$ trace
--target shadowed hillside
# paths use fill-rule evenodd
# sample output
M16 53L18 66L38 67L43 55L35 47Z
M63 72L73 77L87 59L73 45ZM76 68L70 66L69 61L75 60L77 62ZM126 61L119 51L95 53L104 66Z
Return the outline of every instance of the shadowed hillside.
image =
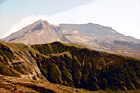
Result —
M85 47L70 43L67 44L65 43L56 42L47 44L37 45L28 46L23 44L7 43L2 43L1 41L0 46L0 74L10 76L15 76L23 78L29 78L35 80L47 80L53 83L55 83L78 88L83 88L89 90L109 90L107 89L116 90L122 90L139 89L140 87L140 60L129 57L121 56L122 55L111 54L94 50L89 49Z
M64 44L57 42L53 42L55 43L40 45L33 45L32 47L37 50L41 53L49 56L51 57L45 60L47 61L38 61L38 65L41 70L41 71L50 82L64 84L64 85L76 87L83 88L90 90L97 90L101 89L106 90L107 88L115 90L119 90L119 89L123 90L140 88L140 83L139 79L140 75L140 60L135 59L118 55L105 53L106 52L101 52L93 50L90 50L81 46L77 46L70 44ZM39 60L38 56L36 60Z

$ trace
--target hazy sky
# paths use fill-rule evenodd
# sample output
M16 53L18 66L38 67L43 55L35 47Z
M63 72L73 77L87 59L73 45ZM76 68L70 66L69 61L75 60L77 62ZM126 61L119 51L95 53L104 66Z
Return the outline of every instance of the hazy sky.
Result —
M36 21L40 19L46 20L50 23L54 24L65 23L75 23L79 24L86 23L94 23L106 26L110 26L111 27L117 31L123 34L135 37L140 39L140 0L0 0L0 38L4 37L3 36L11 34L13 32L17 31L23 27Z

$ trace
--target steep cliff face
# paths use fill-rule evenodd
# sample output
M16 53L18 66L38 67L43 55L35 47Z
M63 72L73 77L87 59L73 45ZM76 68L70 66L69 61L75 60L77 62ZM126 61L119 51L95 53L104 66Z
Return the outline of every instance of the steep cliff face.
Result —
M46 44L40 45L36 45L28 46L23 44L7 43L2 43L1 41L0 46L0 74L11 76L15 76L25 78L45 80L45 79L53 83L55 83L78 88L83 88L89 90L97 90L101 89L104 90L108 89L117 90L138 89L140 88L140 78L139 80L140 74L140 60L129 57L122 56L114 54L109 54L109 53L92 50L82 46L73 44L69 44L57 42Z

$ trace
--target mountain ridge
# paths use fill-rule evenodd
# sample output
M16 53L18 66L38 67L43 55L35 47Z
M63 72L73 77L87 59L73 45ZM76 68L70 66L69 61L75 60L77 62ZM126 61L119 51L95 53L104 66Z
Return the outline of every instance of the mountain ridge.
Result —
M118 55L100 51L89 49L83 46L70 43L66 43L56 42L46 44L28 45L21 44L15 43L8 43L0 42L0 74L8 76L13 76L20 77L24 79L29 78L27 79L36 80L43 80L47 81L47 80L52 83L60 84L72 87L81 88L82 88L93 91L112 89L110 90L130 90L139 89L140 83L139 77L140 75L140 59Z
M4 39L3 40L3 41L8 42L14 42L28 44L30 45L35 44L42 44L49 43L57 41L69 43L73 43L83 45L94 49L108 52L117 53L130 56L136 57L140 57L140 40L138 39L132 38L134 37L125 36L119 33L110 27L102 26L98 24L89 23L87 24L61 24L58 26L56 26L52 25L45 21L39 20L32 24L31 24L17 32L16 32ZM116 42L117 40L117 44Z

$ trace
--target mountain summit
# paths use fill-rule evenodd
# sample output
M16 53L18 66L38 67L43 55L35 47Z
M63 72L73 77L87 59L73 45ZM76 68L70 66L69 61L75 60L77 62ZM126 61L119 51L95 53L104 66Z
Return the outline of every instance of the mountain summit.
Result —
M56 41L66 42L70 43L74 43L82 45L95 49L103 51L111 52L116 53L123 54L131 56L140 57L140 40L130 37L123 35L119 33L110 27L102 26L98 24L89 23L87 24L61 24L58 26L56 26L52 25L45 21L39 20L34 23L29 25L25 27L19 31L12 34L4 39L2 39L6 42L18 42L26 44L39 44L50 43Z
M5 39L6 42L19 42L27 44L39 44L48 43L56 41L60 41L60 40L56 34L56 32L53 25L50 25L48 22L40 20L38 21L37 21L34 23L30 25L25 27L19 31L14 33L6 38Z

